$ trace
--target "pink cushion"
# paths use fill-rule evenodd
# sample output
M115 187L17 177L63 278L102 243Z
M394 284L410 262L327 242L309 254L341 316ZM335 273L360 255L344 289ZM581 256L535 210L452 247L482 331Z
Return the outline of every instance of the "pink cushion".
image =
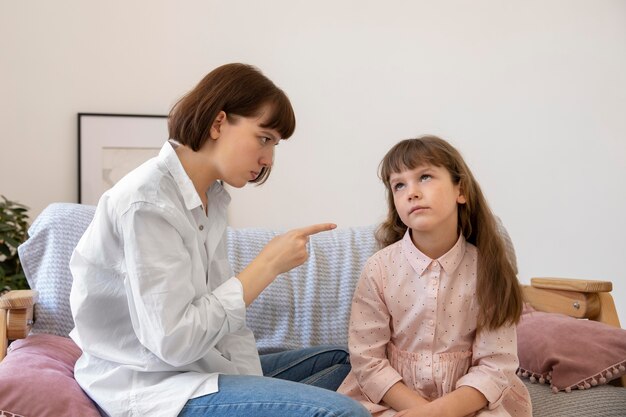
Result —
M8 354L0 364L0 410L26 416L51 417L67 416L100 417L98 410L90 399L82 390L73 377L74 364L82 352L71 339L47 334L36 334L14 342L10 346Z
M587 389L597 385L604 384L626 373L626 330L593 321L576 319L562 314L539 312L527 307L517 327L518 349L520 368L518 375L529 378L531 382L550 383L554 393L563 390L568 392L573 389Z

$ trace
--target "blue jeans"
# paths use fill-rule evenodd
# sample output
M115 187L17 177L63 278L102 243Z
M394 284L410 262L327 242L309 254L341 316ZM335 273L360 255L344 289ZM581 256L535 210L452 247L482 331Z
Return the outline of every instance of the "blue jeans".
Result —
M184 417L228 416L243 417L370 417L370 413L357 402L334 391L341 383L350 369L348 354L344 348L337 347L323 346L261 355L261 365L265 376L227 375L219 375L219 392L191 399L185 405L179 416Z

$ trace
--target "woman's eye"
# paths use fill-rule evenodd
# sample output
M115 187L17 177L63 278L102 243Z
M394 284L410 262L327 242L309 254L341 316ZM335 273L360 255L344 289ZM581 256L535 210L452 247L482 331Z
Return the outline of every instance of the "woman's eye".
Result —
M279 140L276 140L270 137L265 136L261 136L260 138L259 136L259 140L262 145L268 145L273 143L275 147L276 146L279 144Z

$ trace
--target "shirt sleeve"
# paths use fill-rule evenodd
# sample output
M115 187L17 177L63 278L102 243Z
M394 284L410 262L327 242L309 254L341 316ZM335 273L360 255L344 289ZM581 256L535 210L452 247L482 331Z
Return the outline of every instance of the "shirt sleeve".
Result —
M384 301L382 278L382 274L376 261L370 258L363 270L353 298L349 328L349 347L352 370L363 393L372 403L379 403L387 391L396 383L402 379L400 375L391 365L387 357L386 350L391 337L390 322L390 314Z
M258 351L253 333L249 328L245 327L237 332L232 332L224 336L217 344L217 348L225 358L229 359L235 366L240 374L245 375L263 375Z
M505 325L495 330L483 330L478 333L473 345L472 365L466 374L457 381L456 387L464 386L470 386L481 392L487 399L489 409L494 409L500 405L505 395L511 387L508 375L514 375L519 365L517 350L516 327L512 325Z
M209 293L197 298L195 286L206 282L206 277L193 277L192 259L198 247L195 229L184 216L167 209L144 203L134 205L121 216L119 225L123 239L124 265L126 278L125 285L133 328L138 338L143 345L162 360L173 366L182 366L196 361L202 357L226 335L238 331L245 326L245 306L242 286L238 279L232 277Z

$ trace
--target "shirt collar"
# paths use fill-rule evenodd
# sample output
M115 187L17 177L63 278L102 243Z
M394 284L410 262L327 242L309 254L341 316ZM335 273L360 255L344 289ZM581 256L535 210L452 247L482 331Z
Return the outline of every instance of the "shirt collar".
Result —
M178 187L185 203L186 208L189 210L202 206L202 202L197 192L193 183L184 169L175 151L176 146L180 146L178 142L171 138L164 144L159 153L158 157L165 165L172 176ZM229 194L217 180L207 191L207 198L210 204L218 204L224 206L228 205L231 198Z
M406 257L409 263L420 276L421 276L428 267L433 261L433 260L419 250L414 244L411 238L410 229L408 227L401 244ZM439 258L437 260L445 272L450 275L456 270L462 260L465 253L466 245L466 241L462 234L460 234L458 239L454 246L446 253Z

